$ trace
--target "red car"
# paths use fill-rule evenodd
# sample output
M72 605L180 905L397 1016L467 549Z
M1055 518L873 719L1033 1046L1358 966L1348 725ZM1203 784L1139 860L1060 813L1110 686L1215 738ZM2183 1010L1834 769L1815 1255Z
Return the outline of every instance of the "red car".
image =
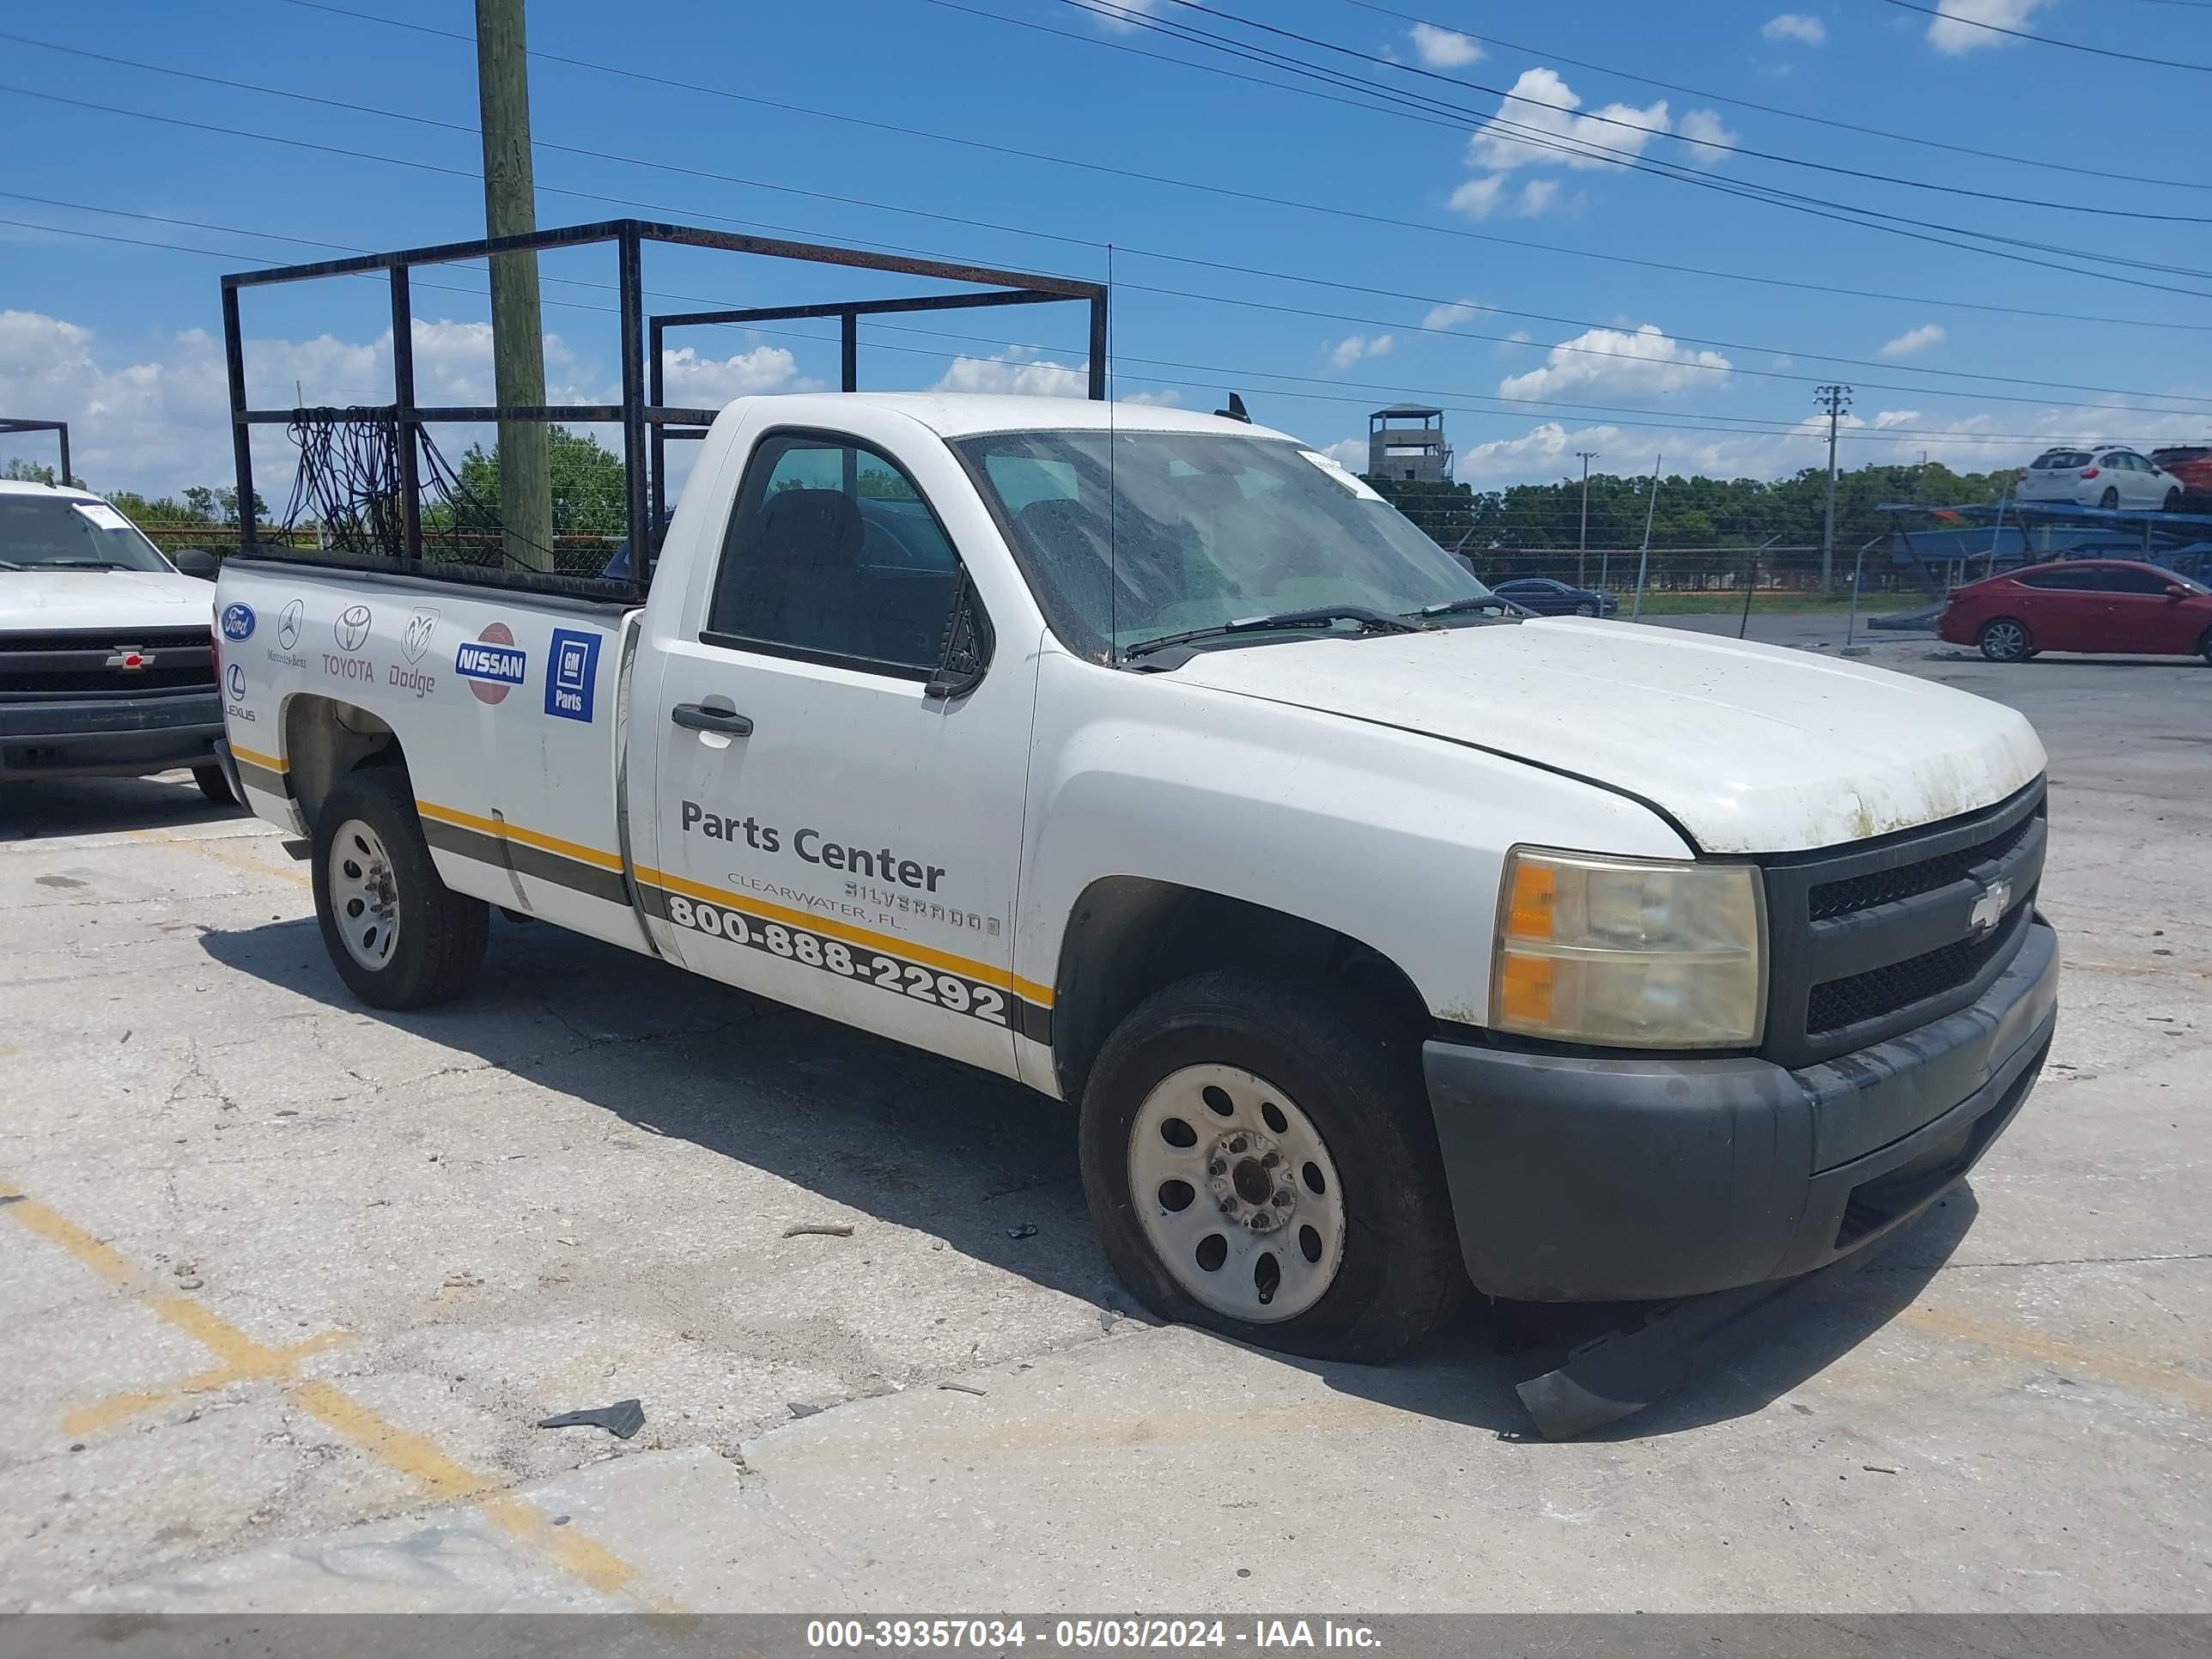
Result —
M1950 594L1938 626L1939 637L1953 644L1975 645L1993 662L2019 662L2045 650L2106 653L2201 655L2212 663L2212 590L2154 564L2113 560L2084 560L2034 565L1960 587Z
M2174 446L2154 450L2149 456L2154 465L2179 479L2185 492L2184 507L2191 510L2203 510L2203 503L2212 502L2212 443Z

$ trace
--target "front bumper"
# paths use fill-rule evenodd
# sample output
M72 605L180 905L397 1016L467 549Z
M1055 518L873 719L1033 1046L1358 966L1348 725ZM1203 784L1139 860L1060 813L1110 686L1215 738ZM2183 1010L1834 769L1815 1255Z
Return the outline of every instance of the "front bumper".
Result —
M224 732L220 696L211 685L206 691L152 696L47 701L0 704L0 778L25 779L69 776L135 776L180 767L202 767L217 763L214 744Z
M2058 959L2055 933L2037 916L2012 963L1975 1004L1883 1043L1794 1071L1758 1058L1598 1060L1531 1054L1432 1041L1424 1048L1425 1068L1466 1265L1475 1286L1492 1296L1544 1302L1669 1299L1796 1276L1850 1255L1918 1214L1970 1169L2009 1121L2033 1085L2056 1025Z

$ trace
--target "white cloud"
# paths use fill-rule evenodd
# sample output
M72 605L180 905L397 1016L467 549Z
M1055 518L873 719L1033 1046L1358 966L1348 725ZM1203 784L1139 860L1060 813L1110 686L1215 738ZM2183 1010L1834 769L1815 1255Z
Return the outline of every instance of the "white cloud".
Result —
M1553 70L1541 66L1522 72L1500 110L1470 137L1467 157L1469 167L1501 173L1528 166L1563 166L1584 169L1622 167L1625 156L1638 155L1652 137L1669 131L1668 102L1662 99L1645 109L1615 102L1589 114L1579 114L1582 100ZM1588 153L1600 148L1620 153L1620 156Z
M1921 411L1915 410L1888 410L1878 412L1872 424L1877 430L1911 424L1923 419Z
M1649 395L1669 392L1692 385L1708 390L1724 383L1720 373L1731 367L1727 357L1711 350L1686 349L1652 324L1644 324L1631 332L1611 329L1592 329L1550 349L1545 367L1502 380L1498 390L1502 398L1542 398L1588 392Z
M1463 299L1454 303L1440 304L1431 308L1423 319L1423 328L1431 330L1443 330L1454 328L1485 314L1484 307L1471 299Z
M1003 393L1020 395L1083 397L1088 392L1087 365L1080 363L1071 367L1040 356L1018 346L985 358L958 356L931 389L939 392Z
M1806 14L1784 13L1771 19L1762 27L1761 34L1770 41L1789 40L1811 47L1820 47L1826 44L1827 37L1826 25L1820 17Z
M1173 407L1181 404L1181 393L1175 389L1164 389L1159 391L1134 392L1117 397L1115 402L1133 405L1153 407Z
M663 361L667 400L672 405L702 407L716 406L744 395L793 388L795 361L792 353L784 348L763 345L720 359L700 356L691 347L664 351Z
M0 311L0 408L28 410L71 424L73 470L99 488L127 489L157 496L196 483L221 483L233 475L222 343L202 329L185 331L133 349L112 348L93 331L58 318L27 311ZM304 339L247 339L246 351L249 395L258 407L388 403L392 393L389 330L364 343L324 334ZM412 333L417 398L422 404L465 404L494 401L489 324L416 318ZM672 386L681 401L714 403L746 392L795 387L790 353L765 346L722 360L700 359L690 349L668 354ZM556 334L544 340L552 403L601 403L619 395ZM273 508L282 513L291 489L295 453L282 427L254 428L255 486ZM431 435L451 460L489 433L471 428L437 427ZM0 444L0 451L46 462L51 455Z
M1925 38L1940 52L1957 56L1983 47L2013 46L2020 43L1996 29L2021 30L2036 13L2051 3L2053 0L1936 0L1940 15L1928 24Z
M1370 462L1370 453L1369 440L1353 436L1328 445L1322 452L1356 473L1364 472Z
M1729 152L1719 146L1735 146L1740 135L1726 128L1717 112L1710 109L1694 109L1684 112L1678 127L1680 136L1688 141L1688 158L1694 165L1709 167L1721 165Z
M1461 68L1479 61L1484 55L1481 46L1466 35L1424 22L1416 22L1408 33L1422 62L1433 69Z
M1538 424L1518 438L1486 441L1458 451L1454 474L1459 481L1483 488L1560 477L1562 459L1578 449L1597 450L1623 441L1622 428L1602 425L1571 432L1559 422L1548 421Z
M1487 218L1497 206L1505 182L1505 176L1501 173L1467 180L1456 189L1449 199L1449 207L1478 220Z
M1552 204L1559 188L1559 180L1553 179L1534 179L1528 181L1523 186L1516 211L1520 217L1533 217L1539 216Z
M1356 333L1347 337L1327 349L1329 364L1340 370L1347 369L1364 360L1387 356L1394 348L1395 341L1392 336L1386 334L1372 337Z
M1889 359L1914 355L1943 342L1947 337L1945 329L1941 325L1927 324L1915 328L1886 343L1880 349L1880 355Z

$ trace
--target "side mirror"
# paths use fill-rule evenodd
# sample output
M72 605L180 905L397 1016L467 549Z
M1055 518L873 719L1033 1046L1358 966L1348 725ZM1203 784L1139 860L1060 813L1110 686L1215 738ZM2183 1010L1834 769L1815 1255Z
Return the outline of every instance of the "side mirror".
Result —
M167 556L181 574L211 581L216 579L220 569L220 561L216 555L206 550L198 548L179 548Z
M924 685L924 695L928 698L950 701L966 696L982 682L995 644L988 617L981 608L964 568L961 573L945 630L939 666Z
M2191 589L2178 583L2167 583L2163 590L2166 597L2172 599L2183 599L2191 597Z

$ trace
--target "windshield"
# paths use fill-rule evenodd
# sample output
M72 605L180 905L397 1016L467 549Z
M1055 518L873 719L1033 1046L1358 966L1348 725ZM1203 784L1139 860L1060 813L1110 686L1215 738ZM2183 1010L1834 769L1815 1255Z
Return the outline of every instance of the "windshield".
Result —
M173 569L139 531L112 507L104 502L68 497L0 493L0 569L38 568L113 568L167 573Z
M1086 431L993 434L954 442L1011 531L1018 559L1056 633L1072 649L1099 656L1162 637L1279 613L1346 608L1402 617L1459 600L1481 600L1489 591L1368 486L1333 461L1283 440L1223 434ZM1233 636L1243 642L1279 637L1262 631Z

